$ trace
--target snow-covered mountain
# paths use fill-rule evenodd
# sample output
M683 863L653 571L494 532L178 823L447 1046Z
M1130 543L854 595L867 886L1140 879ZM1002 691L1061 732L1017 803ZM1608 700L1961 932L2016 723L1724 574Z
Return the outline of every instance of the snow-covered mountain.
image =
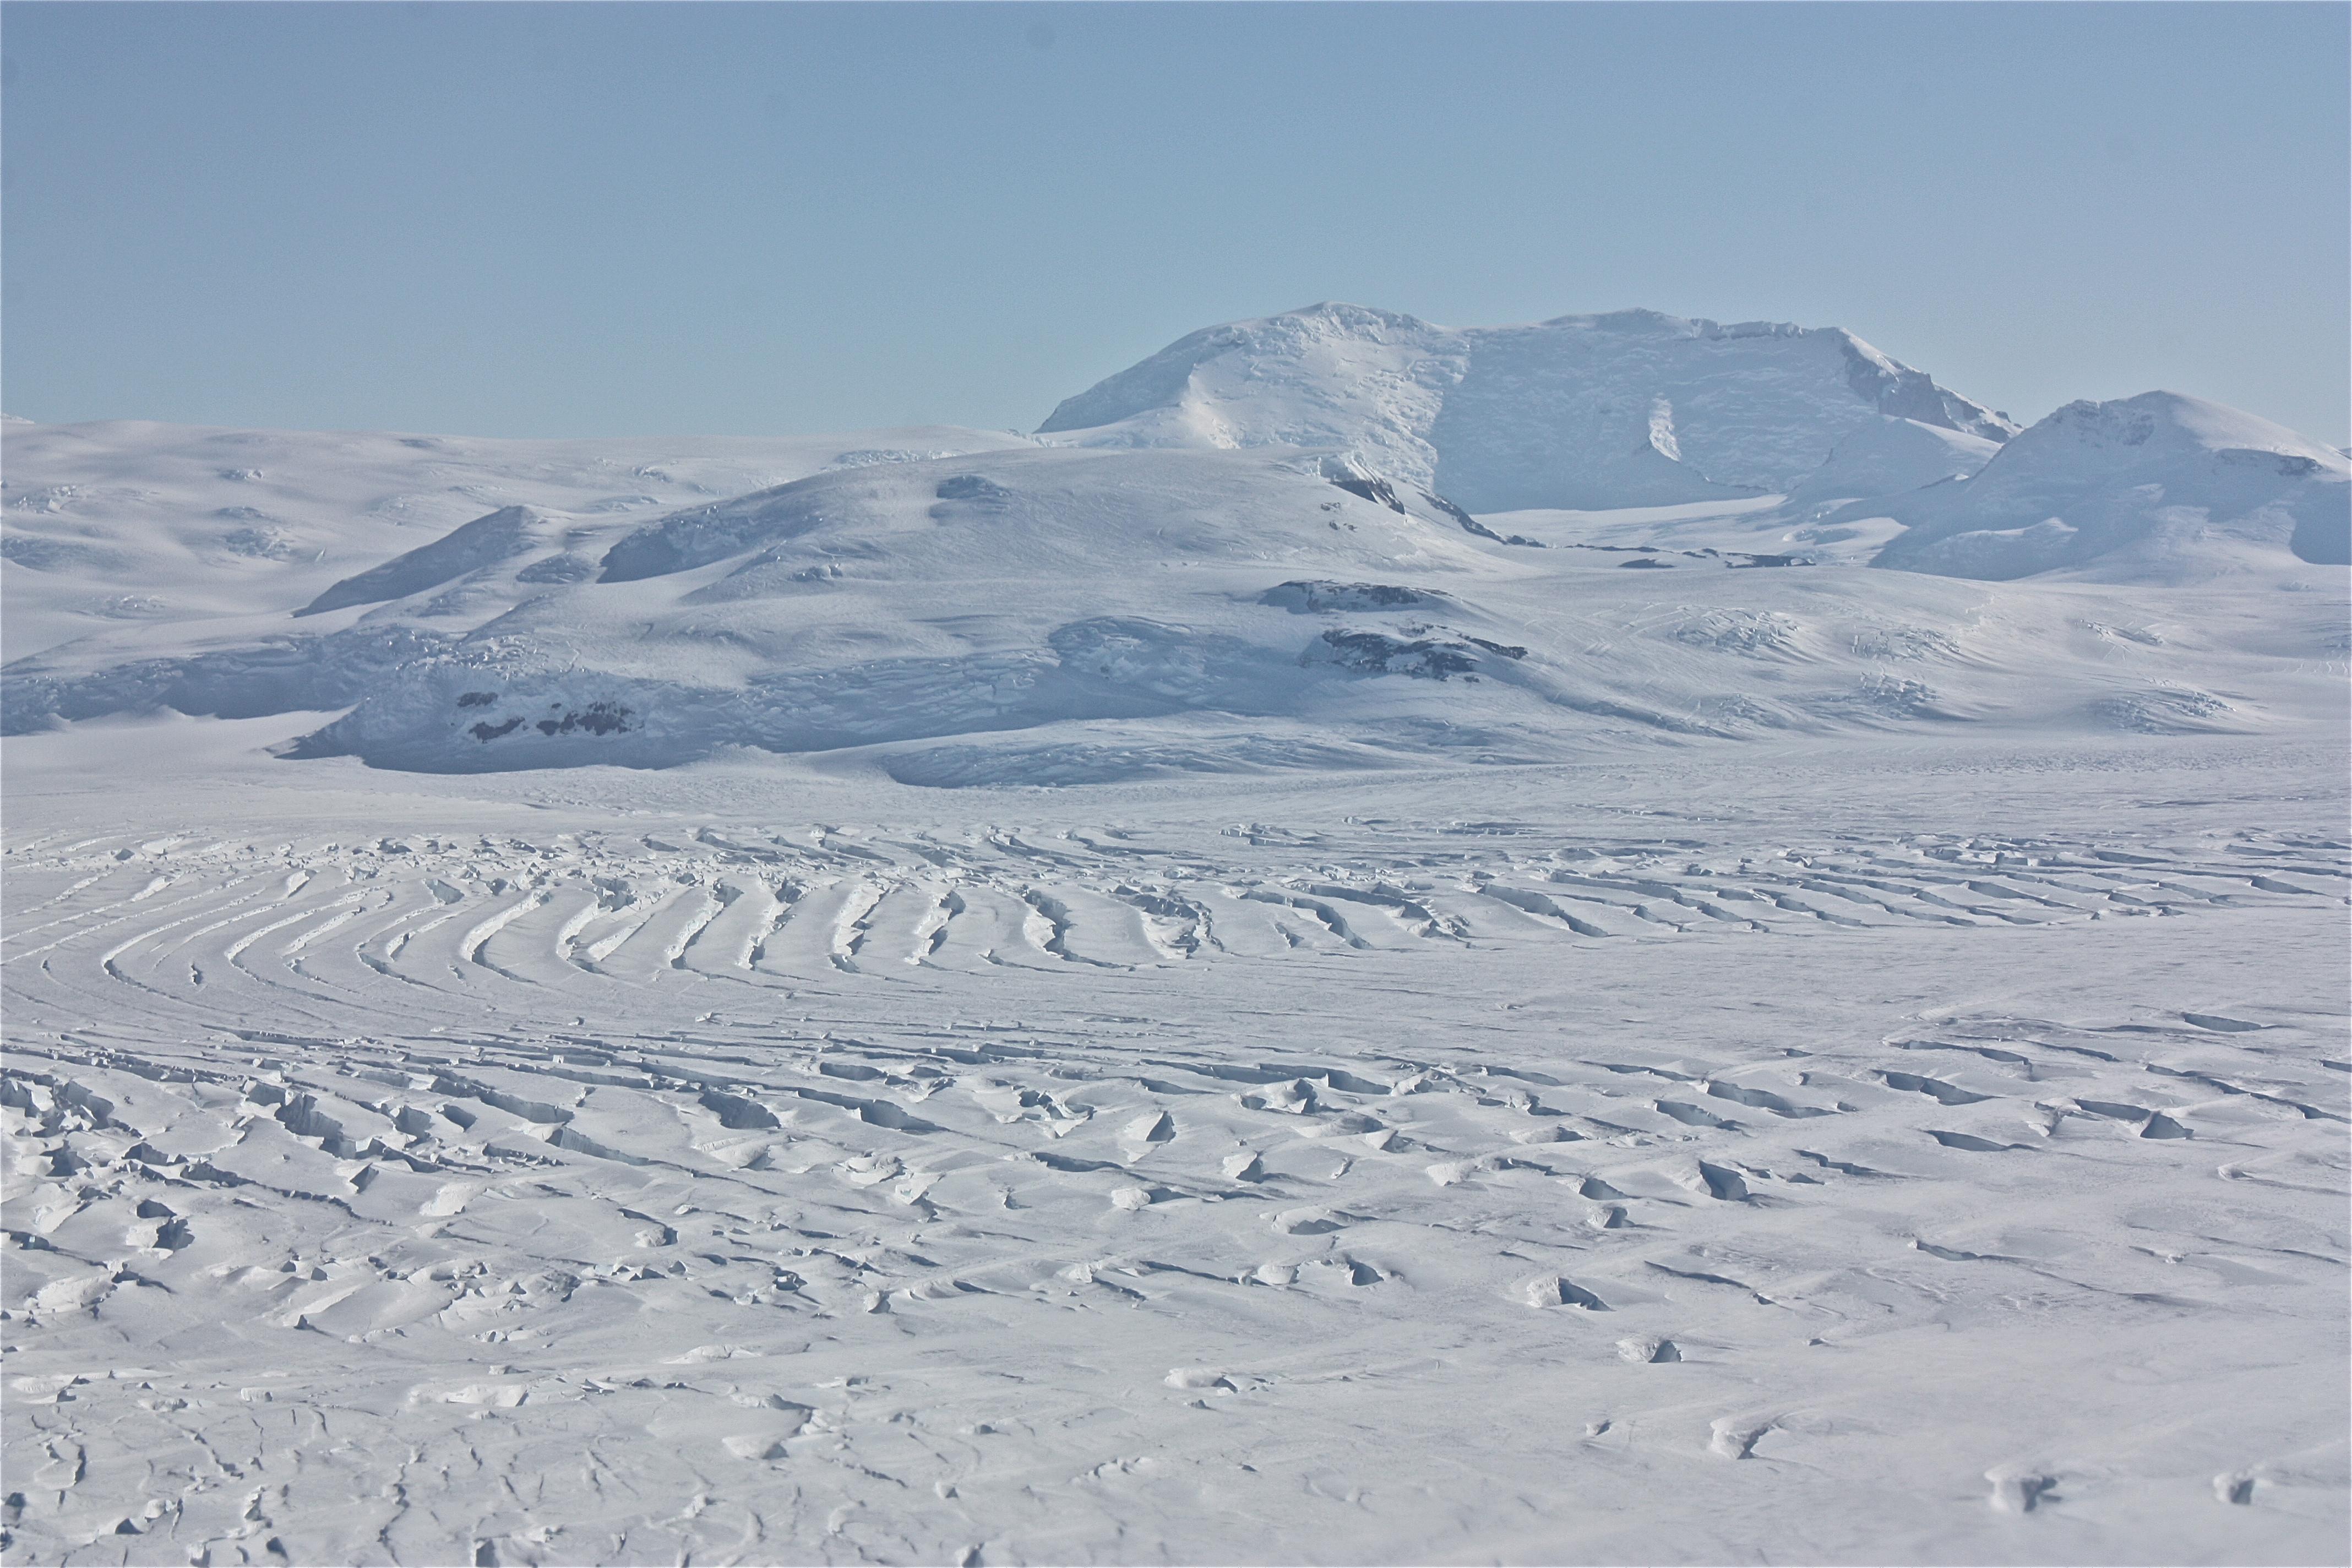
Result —
M1878 556L1876 564L1956 576L2003 580L2052 573L2111 581L2188 583L2262 565L2352 563L2352 465L2339 453L2252 414L2161 390L2121 400L2070 403L2012 440L1970 478L1919 491L1882 507L1908 526Z
M226 718L318 714L294 754L432 772L688 763L740 748L793 755L866 749L894 777L928 783L1080 782L1171 772L1353 769L1426 759L1530 761L1732 741L1984 721L2168 730L2256 727L2334 700L2278 660L2321 654L2340 616L2326 596L2204 605L2191 654L2179 633L2108 634L2160 624L2152 605L1834 566L1738 546L1529 547L1411 484L1369 475L1355 458L1303 451L1003 447L947 457L864 462L646 517L635 509L506 505L384 560L345 547L343 573L324 582L318 559L242 558L234 596L179 598L183 550L169 535L92 569L58 529L24 532L7 587L84 629L5 668L9 732L160 709ZM70 607L91 569L154 602L140 618ZM92 535L126 552L131 530ZM281 469L289 489L324 485Z
M2341 595L2276 596L2347 552L2347 460L2252 416L2168 394L2064 409L2025 433L1841 332L1623 314L1465 332L1338 305L1202 332L1065 405L1041 437L938 428L766 442L543 443L112 426L8 426L6 731L158 710L214 716L319 715L295 753L437 772L685 763L741 747L790 754L869 748L900 779L1077 781L1165 771L1376 766L1429 754L1531 761L1612 749L1976 721L2174 730L2255 726L2323 700L2293 670L2340 652ZM2073 600L2095 582L2254 590L2202 603L2191 681L2186 633L2108 634L2166 620L2152 603ZM1975 582L2041 576L2084 581L1993 595Z
M1997 444L2017 426L1845 331L1757 321L1727 325L1641 310L1566 317L1533 325L1456 330L1360 306L1331 303L1200 331L1056 407L1038 433L1087 445L1341 447L1380 472L1437 490L1472 511L1667 505L1785 491L1804 482L1844 447L1874 447L1874 485L1902 490L1942 478L1975 447L1925 448L1878 434L1888 422L1906 422Z

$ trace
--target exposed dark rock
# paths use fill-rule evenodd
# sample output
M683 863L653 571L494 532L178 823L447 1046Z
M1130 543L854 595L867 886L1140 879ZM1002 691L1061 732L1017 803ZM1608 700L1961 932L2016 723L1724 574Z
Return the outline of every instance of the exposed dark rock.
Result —
M1431 605L1443 602L1444 595L1391 584L1341 583L1328 580L1291 580L1269 589L1260 596L1260 603L1298 613L1381 610Z
M1396 494L1392 486L1385 479L1363 478L1333 478L1329 482L1347 492L1387 507L1402 515L1409 515L1405 507Z
M535 727L543 734L550 735L572 733L576 731L596 735L625 732L635 728L626 721L632 711L627 706L611 702L593 702L580 710L565 711L560 719L541 720Z

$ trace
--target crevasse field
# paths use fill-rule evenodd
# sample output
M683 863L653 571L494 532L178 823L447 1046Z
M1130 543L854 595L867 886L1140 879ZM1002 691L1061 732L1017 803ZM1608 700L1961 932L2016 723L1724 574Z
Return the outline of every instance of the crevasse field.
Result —
M2245 414L2172 393L2071 405L2024 430L1843 332L1626 313L1480 331L1332 305L1202 331L1066 403L1036 435L930 427L804 438L542 442L105 425L5 426L5 1556L7 1563L2343 1563L2347 1534L2347 494L2345 455Z

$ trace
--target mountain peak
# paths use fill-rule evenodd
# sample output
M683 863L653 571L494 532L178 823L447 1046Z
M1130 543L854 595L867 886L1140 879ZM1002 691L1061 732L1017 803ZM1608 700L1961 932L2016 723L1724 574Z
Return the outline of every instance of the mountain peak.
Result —
M1875 564L1970 577L2005 579L2056 571L2111 581L2187 582L2290 562L2340 565L2352 559L2352 465L2340 454L2254 415L2178 393L2159 390L2108 401L2080 400L2064 405L2016 437L1964 483L1902 499L1889 508L1909 527L1882 552Z
M2113 401L2078 400L2063 406L2032 428L2037 443L2064 441L2077 447L2126 453L2150 446L2186 449L2267 451L2329 463L2341 455L2287 428L2239 409L2161 388Z
M1819 468L1843 442L1885 418L1902 419L1999 442L2017 427L1844 331L1773 322L1722 323L1637 308L1504 327L1452 328L1365 306L1328 300L1266 318L1220 324L1193 333L1059 405L1038 431L1082 446L1336 447L1394 479L1442 491L1474 511L1667 504L1786 490Z

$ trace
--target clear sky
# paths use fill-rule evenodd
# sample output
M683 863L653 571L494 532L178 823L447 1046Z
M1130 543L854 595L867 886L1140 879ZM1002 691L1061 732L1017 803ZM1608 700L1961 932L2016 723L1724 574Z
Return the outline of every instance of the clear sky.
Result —
M5 169L0 400L25 416L527 435L795 432L922 421L1033 428L1056 402L1201 325L1340 299L1466 326L1624 308L1846 327L1959 391L2030 421L2065 401L2168 387L2244 407L2335 443L2347 439L2347 7L2342 5L92 5L10 0L0 11Z

